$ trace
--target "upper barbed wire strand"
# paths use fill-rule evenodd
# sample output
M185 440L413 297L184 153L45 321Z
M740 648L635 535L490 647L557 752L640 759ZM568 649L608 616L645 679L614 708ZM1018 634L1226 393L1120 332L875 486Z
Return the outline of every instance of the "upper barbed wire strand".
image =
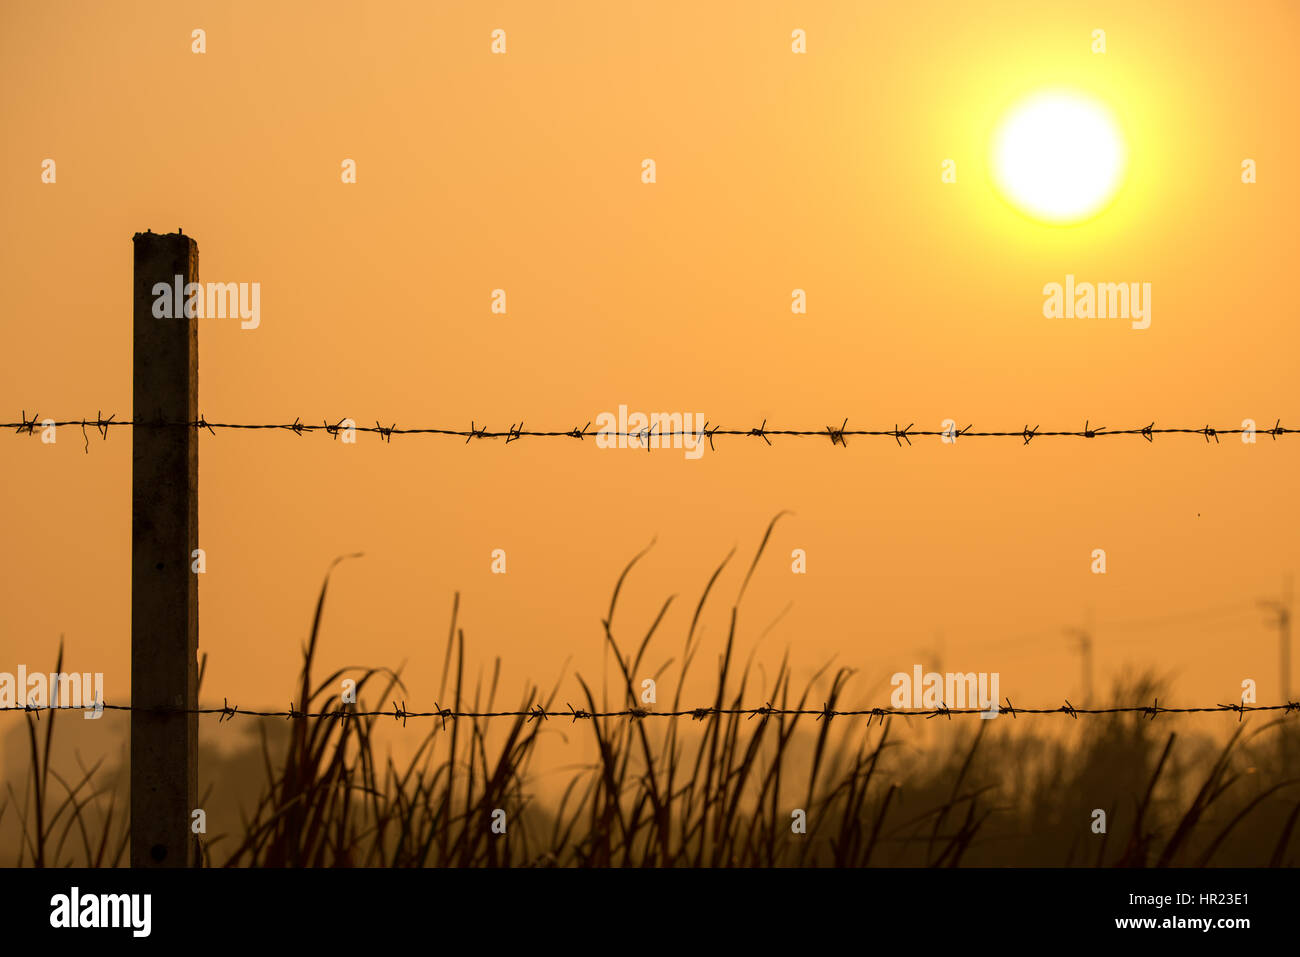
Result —
M1273 437L1300 432L1300 428L1282 427L1278 418L1271 428L1221 428L1209 426L1157 427L1153 421L1144 427L1122 428L1092 427L1088 421L1082 429L1045 430L1037 425L1016 430L975 430L971 424L962 429L916 430L913 424L877 429L849 429L845 417L839 427L828 425L815 428L769 428L766 421L754 428L710 428L707 421L700 430L647 428L635 431L590 430L591 423L563 430L535 430L512 423L507 430L492 430L472 420L469 429L437 427L409 427L354 424L346 427L347 418L315 425L296 418L292 423L240 423L210 422L201 416L197 421L157 422L118 420L116 416L47 421L34 414L29 420L24 409L19 421L0 423L0 430L12 430L16 434L35 435L37 428L79 426L84 431L93 426L106 440L110 427L188 427L216 434L216 430L281 430L295 433L324 432L336 438L341 430L376 434L389 443L394 435L438 435L466 439L504 439L507 444L522 438L605 438L636 440L651 448L650 442L676 438L707 438L712 449L714 436L761 438L768 446L772 437L829 439L832 445L846 446L847 437L892 437L900 446L913 438L945 437L951 440L977 438L1019 438L1026 446L1035 438L1141 436L1151 442L1155 435L1198 435L1218 443L1219 437L1252 433Z

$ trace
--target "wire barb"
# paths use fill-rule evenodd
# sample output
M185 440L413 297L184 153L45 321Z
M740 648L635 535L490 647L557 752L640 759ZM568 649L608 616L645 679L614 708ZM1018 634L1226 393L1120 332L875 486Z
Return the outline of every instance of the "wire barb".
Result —
M839 429L834 429L827 425L826 430L830 437L832 446L838 444L845 447L848 447L844 437L847 424L847 416Z

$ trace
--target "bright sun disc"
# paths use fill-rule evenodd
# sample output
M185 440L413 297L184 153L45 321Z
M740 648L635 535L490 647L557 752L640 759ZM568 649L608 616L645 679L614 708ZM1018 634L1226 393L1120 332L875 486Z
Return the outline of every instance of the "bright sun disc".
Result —
M1078 94L1056 91L1038 93L1012 108L993 137L992 166L996 187L1013 205L1031 217L1051 223L1068 223L1090 218L1106 206L1120 185L1126 156L1122 136L1110 112L1101 103Z

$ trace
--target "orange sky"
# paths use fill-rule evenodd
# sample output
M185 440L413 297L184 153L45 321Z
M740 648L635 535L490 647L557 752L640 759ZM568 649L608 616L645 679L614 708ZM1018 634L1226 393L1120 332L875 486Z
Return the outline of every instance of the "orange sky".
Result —
M0 239L0 418L131 414L131 234L182 228L200 243L202 279L262 283L261 328L200 323L200 407L214 421L316 421L568 429L619 408L702 413L722 427L937 427L948 417L983 428L1182 425L1298 424L1296 242L1300 13L1292 3L940 3L843 3L6 3L0 11L0 202L6 226ZM600 670L600 621L622 564L657 536L627 591L619 623L631 643L667 594L678 594L656 662L675 654L710 571L734 544L742 549L721 593L729 602L768 519L789 508L745 603L742 650L790 605L758 650L769 666L788 645L802 674L829 658L862 670L861 694L916 664L1002 673L1002 691L1029 707L1079 694L1078 664L1062 631L1094 609L1098 682L1144 662L1174 676L1180 703L1232 701L1253 677L1263 703L1278 698L1276 635L1253 601L1275 595L1300 560L1299 440L1206 443L1199 437L919 442L722 439L699 460L542 439L512 443L364 436L351 448L317 435L224 432L200 441L201 649L209 655L205 697L286 705L321 576L336 554L366 552L336 572L321 665L407 663L408 705L431 705L454 591L476 666L500 654L508 700L528 677L549 685L567 660L590 676ZM109 702L129 696L130 432L117 430L106 443L65 428L56 445L0 435L0 670L49 665L64 633L70 669L104 671ZM1055 83L1092 92L1119 116L1132 164L1116 204L1084 226L1037 226L993 194L984 161L990 133L1008 101ZM1043 318L1041 288L1065 277L1153 284L1152 325ZM726 625L722 605L705 623L716 645ZM793 288L808 290L808 315L790 314ZM790 573L791 549L808 551L808 575ZM508 574L490 574L492 549L507 550ZM1107 549L1108 574L1090 573L1092 549ZM808 54L790 53L792 29L807 30ZM358 183L340 183L342 159L357 160ZM1245 157L1258 161L1258 184L1239 181ZM490 53L492 29L507 30L507 54ZM1107 30L1107 53L1089 52L1092 29ZM507 315L489 311L494 288L508 292ZM957 161L958 183L940 183L943 159ZM207 53L191 53L192 29L206 29ZM657 160L657 183L640 182L645 157ZM57 183L41 183L43 159L56 159ZM1119 623L1184 615L1150 628Z

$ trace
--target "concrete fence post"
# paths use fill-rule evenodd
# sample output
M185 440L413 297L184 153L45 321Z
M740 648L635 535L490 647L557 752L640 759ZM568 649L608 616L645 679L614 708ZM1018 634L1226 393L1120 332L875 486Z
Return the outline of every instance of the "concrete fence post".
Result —
M191 571L191 554L198 545L197 521L198 433L186 424L197 421L197 319L184 316L184 284L198 281L198 247L194 240L179 233L162 235L149 232L134 235L134 267L131 648L131 701L136 709L193 709L197 706L198 578ZM131 719L130 772L130 858L132 867L181 867L197 865L197 842L190 831L191 814L197 803L197 715L132 710ZM158 283L171 289L171 319L155 316Z

